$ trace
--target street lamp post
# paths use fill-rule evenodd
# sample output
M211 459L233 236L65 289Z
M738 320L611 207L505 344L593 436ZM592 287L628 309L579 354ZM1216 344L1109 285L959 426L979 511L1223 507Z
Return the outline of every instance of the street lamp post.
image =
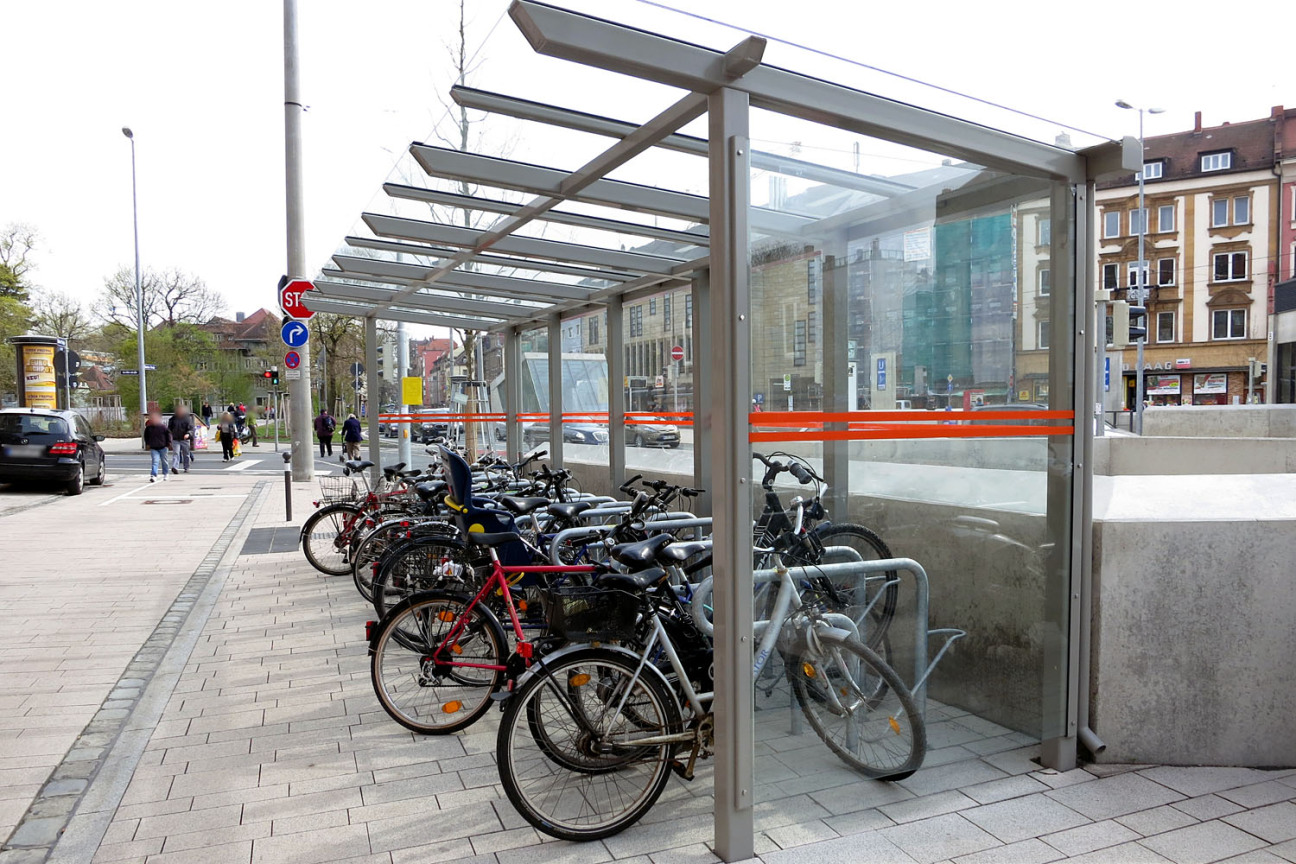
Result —
M1159 114L1165 109L1136 107L1122 99L1115 103L1118 108L1138 111L1139 121L1140 165L1137 177L1138 187L1138 208L1140 219L1138 239L1137 286L1137 306L1147 309L1147 263L1145 255L1145 238L1148 228L1148 218L1145 205L1144 132L1144 113ZM1143 418L1145 395L1145 382L1144 373L1146 333L1137 339L1136 376L1136 431L1140 436L1143 431ZM1151 323L1150 314L1144 312L1144 331L1149 330Z
M134 230L134 259L137 314L137 359L141 414L146 414L148 409L145 360L144 333L145 320L142 299L142 287L139 250L137 190L136 189L136 168L135 143L132 130L128 127L123 127L122 132L130 140L132 171L132 195Z

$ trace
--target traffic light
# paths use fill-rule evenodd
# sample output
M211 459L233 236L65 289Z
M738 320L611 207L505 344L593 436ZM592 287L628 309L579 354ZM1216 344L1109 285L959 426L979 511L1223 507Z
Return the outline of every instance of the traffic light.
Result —
M1146 322L1147 318L1147 311L1145 307L1131 305L1125 301L1113 301L1112 309L1109 343L1113 348L1122 348L1146 338L1147 332Z
M261 377L267 381L268 381L272 378L274 374L271 370L267 369L261 373Z
M273 386L278 387L280 383L279 371L277 366L273 366L271 370L271 382Z
M1265 376L1268 364L1255 358L1248 358L1249 373L1252 380L1256 380Z

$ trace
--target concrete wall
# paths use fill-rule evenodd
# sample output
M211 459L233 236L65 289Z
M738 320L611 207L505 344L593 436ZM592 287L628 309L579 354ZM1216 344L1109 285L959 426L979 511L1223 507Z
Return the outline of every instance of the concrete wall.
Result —
M1275 766L1296 765L1296 587L1296 520L1255 521L1240 514L1236 521L1112 521L1095 523L1095 601L1092 654L1091 725L1108 746L1102 762Z
M1263 474L1296 472L1296 438L1255 438L1107 436L1095 439L1094 456L1095 475L1112 476L1145 475Z
M1280 438L1296 438L1296 405L1229 405L1225 406L1167 406L1146 408L1144 414L1144 435L1153 437Z

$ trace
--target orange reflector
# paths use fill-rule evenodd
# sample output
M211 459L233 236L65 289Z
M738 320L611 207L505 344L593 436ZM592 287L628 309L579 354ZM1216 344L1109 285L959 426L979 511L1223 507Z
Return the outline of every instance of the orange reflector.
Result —
M456 700L444 704L442 709L445 714L452 714L461 710L463 706L461 702Z
M452 612L448 610L442 610L437 615L438 620L445 622L451 622L455 620L457 616Z
M808 678L812 679L816 677L816 672L812 664L807 662L803 664L803 674Z
M528 607L527 601L523 600L519 600L518 605L519 611L524 613L527 611Z
M462 648L457 642L451 646L451 650L454 654L458 655L462 654Z
M889 726L895 734L899 735L901 732L900 726L894 716L889 717Z
M589 683L590 679L590 675L583 673L578 673L569 677L569 686L574 687L580 687Z

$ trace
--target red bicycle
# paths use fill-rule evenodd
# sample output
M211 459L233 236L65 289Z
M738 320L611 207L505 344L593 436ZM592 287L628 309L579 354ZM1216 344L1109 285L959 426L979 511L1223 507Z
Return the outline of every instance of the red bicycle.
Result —
M491 696L521 674L533 658L535 645L526 638L518 611L528 612L525 599L515 605L511 587L528 576L567 576L594 573L601 569L590 565L502 565L496 547L520 540L516 533L465 533L468 543L487 548L491 562L488 578L475 594L437 589L417 593L399 603L379 622L367 622L372 683L382 708L399 724L421 734L446 734L466 728L483 715L491 705ZM442 562L448 581L460 575L459 563L448 558ZM492 606L502 607L507 617L516 648L510 648L509 636Z

